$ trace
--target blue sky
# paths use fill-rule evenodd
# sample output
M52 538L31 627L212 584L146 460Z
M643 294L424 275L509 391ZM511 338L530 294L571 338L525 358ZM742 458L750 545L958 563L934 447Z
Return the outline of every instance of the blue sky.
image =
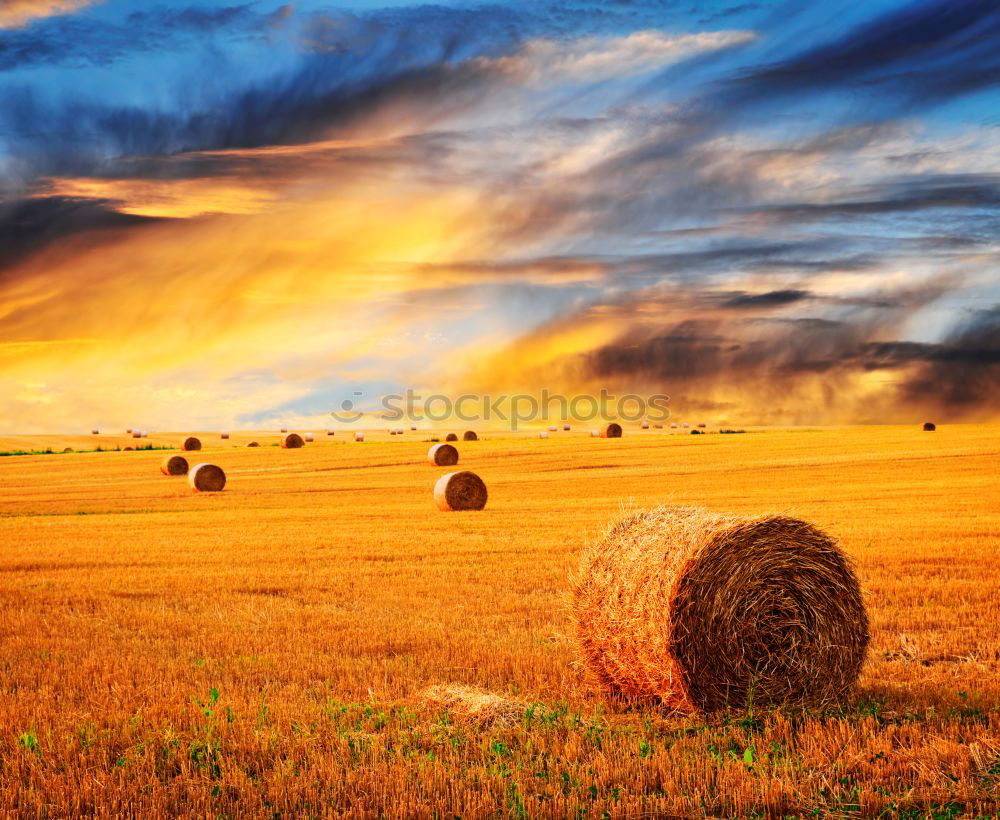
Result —
M558 389L668 392L677 411L751 421L909 420L931 412L959 418L993 417L1000 380L1000 280L996 270L1000 198L1000 8L987 2L865 3L839 7L815 3L544 0L518 3L260 2L14 0L0 16L0 374L13 386L0 406L0 422L12 429L67 426L81 407L91 423L144 421L143 427L264 424L291 417L317 421L352 391ZM97 390L79 379L81 369L100 376Z

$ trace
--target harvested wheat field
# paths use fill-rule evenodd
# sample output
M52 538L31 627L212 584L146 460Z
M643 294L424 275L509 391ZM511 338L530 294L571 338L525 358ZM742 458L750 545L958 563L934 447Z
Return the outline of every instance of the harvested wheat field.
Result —
M364 449L325 437L294 452L280 448L278 433L234 433L228 442L206 437L201 458L224 469L228 480L222 493L199 493L160 474L164 451L61 453L124 445L127 436L3 437L3 451L54 450L54 454L0 457L0 659L5 696L0 701L0 801L5 813L38 816L93 814L233 816L523 816L977 815L1000 808L1000 584L995 569L1000 546L1000 426L942 425L934 437L912 426L751 431L743 435L645 435L603 440L581 430L540 443L536 433L490 435L461 458L490 488L485 510L442 515L431 494L442 471L427 468L427 439L371 434ZM854 566L866 603L872 638L857 688L840 705L743 707L707 713L673 712L656 702L621 701L593 686L575 642L571 579L584 549L626 512L660 505L694 507L733 516L780 515L805 521L837 540ZM178 448L185 434L150 434L150 446Z

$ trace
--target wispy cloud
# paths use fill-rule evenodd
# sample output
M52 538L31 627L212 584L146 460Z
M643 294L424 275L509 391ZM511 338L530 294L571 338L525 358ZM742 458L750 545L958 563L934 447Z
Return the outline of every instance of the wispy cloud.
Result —
M57 15L69 14L102 0L5 0L0 9L0 29L18 28L36 19Z

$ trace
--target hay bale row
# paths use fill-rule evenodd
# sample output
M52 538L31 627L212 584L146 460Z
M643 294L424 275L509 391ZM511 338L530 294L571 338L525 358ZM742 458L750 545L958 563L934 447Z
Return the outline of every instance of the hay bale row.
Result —
M439 479L434 488L434 500L440 510L445 511L458 511L481 510L485 508L488 498L488 492L485 484L479 476L469 471L446 473Z
M782 516L734 517L697 509L660 508L634 513L613 526L585 553L572 593L576 631L585 664L597 685L631 700L657 700L673 708L700 711L767 703L820 704L840 699L856 681L869 644L869 623L853 568L832 538L806 522Z
M188 481L191 488L199 492L219 492L223 490L226 484L226 476L224 471L218 466L206 463L201 463L189 469L188 476Z
M459 460L459 453L456 447L450 444L445 443L437 444L431 446L428 452L428 462L433 466L453 466L457 464Z

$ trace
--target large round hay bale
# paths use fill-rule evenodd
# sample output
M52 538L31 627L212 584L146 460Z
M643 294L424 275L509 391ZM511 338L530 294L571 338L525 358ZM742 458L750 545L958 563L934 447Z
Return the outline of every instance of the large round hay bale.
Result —
M246 446L246 447L251 448L256 448L260 446L258 442L254 441L250 441Z
M314 434L311 432L307 432L303 434L304 441L308 443L314 442Z
M634 513L610 528L586 553L573 589L576 630L586 667L601 686L629 699L654 699L676 708L707 711L752 703L826 703L842 697L856 681L868 647L869 625L859 586L851 566L832 538L806 522L783 516L734 517L697 509L664 507Z
M480 477L469 471L447 473L439 479L434 490L434 500L440 510L449 511L482 510L486 505L488 498L488 492L485 484Z
M477 432L470 430L464 432L463 437L463 441L477 441L479 440Z
M189 466L188 462L183 456L175 455L168 455L162 461L160 467L161 473L168 476L175 476L186 475L189 470Z
M925 422L923 425L923 431L936 431L936 424L931 422Z
M364 442L365 438L364 432L360 431L356 431L354 435L354 440L357 442Z
M459 460L459 453L456 447L450 444L443 443L433 445L428 452L428 460L431 465L436 466L453 466L457 464Z
M281 447L285 449L293 449L302 448L305 443L301 436L295 433L290 433L282 437L281 442Z
M612 422L605 425L601 433L601 438L618 438L622 437L622 428L620 424Z
M189 437L184 440L181 446L182 451L196 451L201 450L202 445L199 439L195 437Z
M456 442L459 440L457 434L453 433L446 434L445 442Z
M203 463L191 468L188 474L189 483L192 488L200 492L220 492L226 485L226 475L220 467L211 464Z

